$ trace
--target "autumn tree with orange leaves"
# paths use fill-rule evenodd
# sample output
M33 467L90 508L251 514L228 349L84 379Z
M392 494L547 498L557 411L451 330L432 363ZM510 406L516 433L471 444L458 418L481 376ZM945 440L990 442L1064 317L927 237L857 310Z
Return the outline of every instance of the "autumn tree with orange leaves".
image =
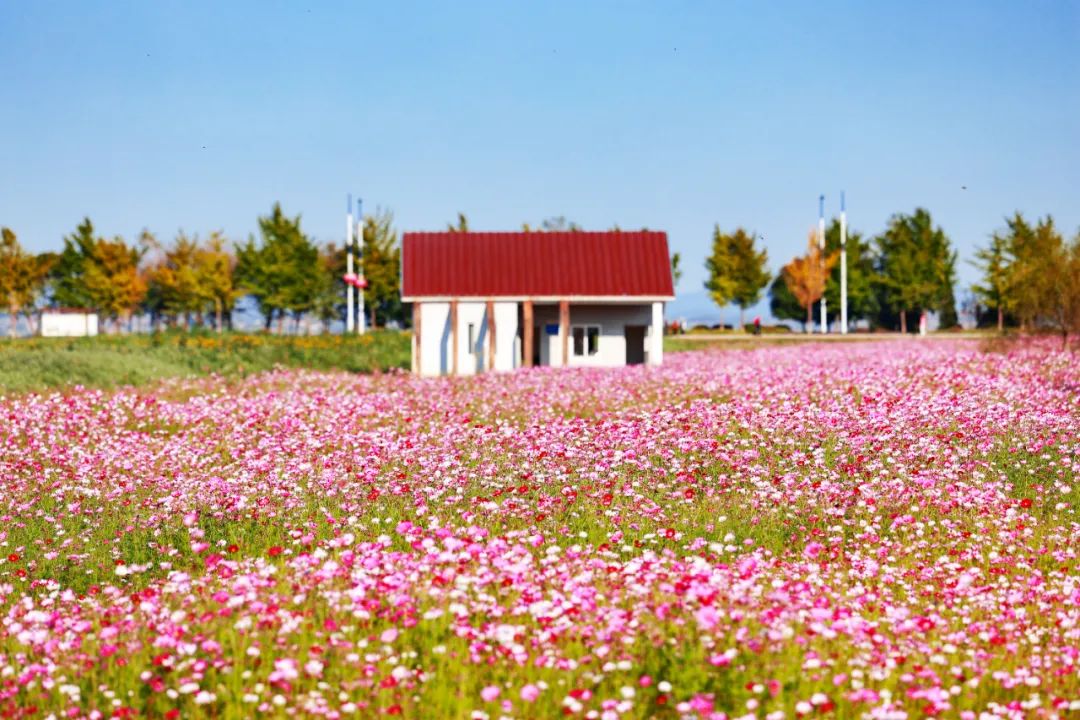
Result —
M839 253L834 252L824 257L819 246L815 231L810 230L806 255L794 258L782 268L782 275L787 286L798 302L807 312L807 333L812 332L813 316L813 304L821 298L824 292L827 279L838 259Z

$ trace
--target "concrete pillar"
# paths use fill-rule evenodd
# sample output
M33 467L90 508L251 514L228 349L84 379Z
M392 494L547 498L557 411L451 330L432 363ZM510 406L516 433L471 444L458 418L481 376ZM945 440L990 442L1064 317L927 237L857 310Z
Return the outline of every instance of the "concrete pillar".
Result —
M654 366L658 366L662 364L663 352L663 302L654 302L652 305L652 321L649 342L648 364Z
M533 301L530 299L525 299L523 306L523 363L524 367L532 367L534 350L533 343L534 339L533 332Z
M495 368L496 356L496 324L494 308L494 301L488 300L486 304L487 328L487 370L492 372Z
M569 305L567 300L561 300L559 306L559 324L561 343L561 367L568 367L569 351L569 336L570 332Z
M421 347L422 330L421 325L421 303L415 302L413 305L413 346L412 369L413 373L423 374Z
M449 319L450 324L451 364L451 370L450 374L455 377L458 373L459 339L458 324L458 300L453 298L450 302Z

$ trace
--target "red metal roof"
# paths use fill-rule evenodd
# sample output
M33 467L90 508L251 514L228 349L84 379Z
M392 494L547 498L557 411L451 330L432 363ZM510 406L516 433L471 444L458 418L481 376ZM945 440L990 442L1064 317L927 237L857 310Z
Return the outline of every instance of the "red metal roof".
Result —
M674 296L666 233L657 231L541 232L408 232L403 235L402 294L405 299L421 297L636 297L668 298Z

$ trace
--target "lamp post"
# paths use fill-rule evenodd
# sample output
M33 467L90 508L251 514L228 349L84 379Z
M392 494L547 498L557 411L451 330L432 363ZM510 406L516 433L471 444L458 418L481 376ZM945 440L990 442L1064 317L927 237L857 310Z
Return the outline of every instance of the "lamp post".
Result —
M818 234L821 266L821 270L823 274L823 278L827 283L827 278L824 278L826 265L825 252L825 234L824 203L825 195L819 196L819 219ZM827 333L827 312L826 299L824 289L825 283L823 283L820 314L821 332L823 334Z
M846 241L846 219L845 196L842 190L841 195L840 236L840 321L841 325L840 330L841 334L847 334L848 330L848 313L847 280Z
M358 330L359 334L364 334L366 330L366 324L364 300L364 289L366 286L366 281L363 268L363 229L362 198L357 199L356 239L358 264L358 279L357 283L358 303Z
M351 279L354 274L353 243L353 233L354 223L352 213L352 199L351 193L347 195L347 232L345 245L346 257L346 334L353 333L355 326L354 288Z

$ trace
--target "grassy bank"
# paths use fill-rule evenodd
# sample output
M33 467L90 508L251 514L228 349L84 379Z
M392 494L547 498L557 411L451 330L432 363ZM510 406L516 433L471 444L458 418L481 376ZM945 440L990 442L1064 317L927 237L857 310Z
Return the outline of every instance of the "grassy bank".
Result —
M104 336L89 338L37 338L0 341L0 393L39 390L77 385L108 388L123 385L138 385L164 378L215 373L234 376L271 369L276 366L368 372L409 366L409 334L392 331L380 331L362 336L281 336L236 333L212 334L173 332L148 335Z

